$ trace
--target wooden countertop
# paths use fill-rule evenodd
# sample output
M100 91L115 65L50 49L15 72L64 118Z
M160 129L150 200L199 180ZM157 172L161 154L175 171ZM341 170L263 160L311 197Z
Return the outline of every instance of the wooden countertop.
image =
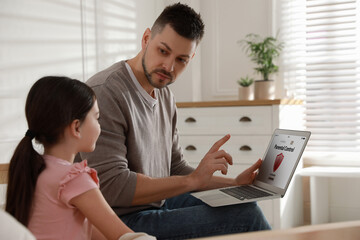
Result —
M0 184L6 184L8 180L8 174L9 164L7 163L2 163L4 164L0 164Z
M217 107L238 106L257 106L278 105L300 105L304 102L302 100L292 99L276 99L272 100L243 100L221 101L214 101L192 102L179 102L177 103L177 107L181 108L202 107Z

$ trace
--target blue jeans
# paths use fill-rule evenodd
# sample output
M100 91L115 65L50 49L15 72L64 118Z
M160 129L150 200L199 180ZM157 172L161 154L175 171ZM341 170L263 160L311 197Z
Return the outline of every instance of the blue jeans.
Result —
M145 232L158 238L156 239L184 239L211 236L225 234L272 229L271 228L256 202L214 208L207 205L201 201L187 193L167 200L161 208L154 208L143 210L138 212L120 216L121 220L136 232Z

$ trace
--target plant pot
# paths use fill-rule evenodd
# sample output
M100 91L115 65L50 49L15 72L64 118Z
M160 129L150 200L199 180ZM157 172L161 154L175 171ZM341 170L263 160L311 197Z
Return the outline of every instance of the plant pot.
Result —
M254 91L252 85L251 86L245 87L240 86L238 92L239 90L238 94L239 92L238 96L239 100L253 100L254 95Z
M257 99L261 99L265 100L266 99L270 100L275 98L275 82L272 80L258 80L254 82L255 87L255 91L254 98Z

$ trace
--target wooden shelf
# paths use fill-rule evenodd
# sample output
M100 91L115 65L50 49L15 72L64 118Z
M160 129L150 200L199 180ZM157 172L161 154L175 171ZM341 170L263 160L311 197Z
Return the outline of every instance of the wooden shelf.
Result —
M6 184L8 179L7 180L8 176L8 174L9 164L7 163L3 163L5 164L0 164L0 184Z
M214 101L192 102L179 102L177 103L177 107L181 108L202 107L217 107L238 106L258 106L279 105L300 105L304 102L302 100L292 99L276 99L272 100L244 100L222 101Z

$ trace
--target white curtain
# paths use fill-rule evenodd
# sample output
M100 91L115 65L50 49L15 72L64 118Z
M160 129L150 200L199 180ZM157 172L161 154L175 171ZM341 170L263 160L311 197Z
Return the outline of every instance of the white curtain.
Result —
M0 162L9 162L14 149L18 142L23 136L27 128L24 111L26 97L29 89L34 82L41 77L48 75L63 75L85 81L96 72L103 69L120 60L132 57L136 54L140 47L141 34L144 29L142 25L153 22L154 10L154 1L143 0L11 0L0 0L0 151Z
M280 0L281 24L280 28L281 38L285 43L282 59L281 66L284 83L289 96L304 99L306 128L313 133L306 150L316 152L360 152L360 0Z

